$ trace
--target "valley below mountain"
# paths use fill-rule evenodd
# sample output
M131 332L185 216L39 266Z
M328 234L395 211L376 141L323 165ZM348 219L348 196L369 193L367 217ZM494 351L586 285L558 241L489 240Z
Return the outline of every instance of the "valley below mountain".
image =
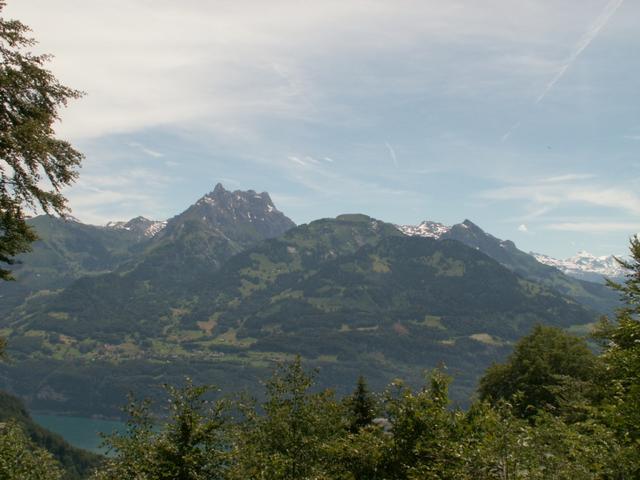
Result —
M601 284L575 279L521 251L511 242L493 237L468 220L450 228L407 229L357 213L297 226L277 209L266 192L228 191L220 185L183 212L163 223L141 218L97 227L51 217L38 217L31 220L41 239L15 272L17 281L3 286L0 334L8 339L11 362L0 365L0 387L23 398L32 410L77 415L117 417L129 391L139 396L161 396L163 383L179 383L186 375L199 382L216 384L228 391L253 390L278 362L300 356L307 365L319 368L319 383L346 394L362 373L377 390L397 377L419 385L426 370L443 364L454 378L452 398L465 405L473 394L478 377L491 363L505 358L515 341L540 323L586 332L600 314L609 313L618 305L616 296Z

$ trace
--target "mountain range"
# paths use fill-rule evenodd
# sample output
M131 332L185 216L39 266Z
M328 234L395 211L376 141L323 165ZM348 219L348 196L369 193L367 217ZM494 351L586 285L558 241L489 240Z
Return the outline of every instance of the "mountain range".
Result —
M595 256L585 251L580 251L575 256L564 259L557 259L547 255L533 252L529 252L530 256L534 257L539 263L553 267L570 277L603 284L606 278L615 281L623 281L625 276L625 270L615 258L625 258L620 255ZM405 235L433 238L463 238L467 235L460 235L466 227L473 228L473 224L468 220L451 227L438 222L426 220L417 225L396 225ZM503 241L487 235L486 236L494 239L494 244L506 249L513 249L513 244L509 241Z
M625 257L621 255L596 256L584 251L580 251L577 255L564 259L558 259L545 255L532 252L530 254L533 256L541 263L552 266L569 276L580 279L595 282L602 282L607 279L617 282L621 282L625 280L626 271L620 264L617 259L624 259Z
M577 280L517 249L513 242L496 239L468 220L452 227L424 224L412 230L356 213L297 226L276 208L268 194L251 191L227 191L221 184L167 222L155 222L142 218L96 227L46 216L31 220L41 239L14 274L19 281L4 288L0 335L8 337L12 364L0 366L0 386L21 396L34 409L69 413L115 415L129 389L142 394L157 394L160 383L177 381L185 375L224 387L251 388L277 362L300 354L309 365L320 367L320 381L343 393L350 390L359 374L365 374L376 388L399 376L417 384L424 370L444 362L456 379L451 394L462 403L472 394L478 376L491 362L504 358L513 342L540 322L583 331L601 314L614 310L617 297L601 284Z
M542 261L532 254L528 254L518 249L512 241L499 239L486 232L469 220L449 227L437 222L426 221L416 226L405 225L396 227L406 235L443 240L455 240L484 253L514 272L528 279L539 282L548 287L558 291L603 314L608 314L614 311L618 304L618 298L610 289L603 285L602 277L595 273L589 278L578 278L563 271L547 261Z

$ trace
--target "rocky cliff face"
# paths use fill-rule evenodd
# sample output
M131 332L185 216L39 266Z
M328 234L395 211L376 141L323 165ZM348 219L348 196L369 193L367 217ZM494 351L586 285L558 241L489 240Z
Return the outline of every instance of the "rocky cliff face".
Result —
M276 208L267 192L258 193L252 190L244 191L228 191L219 182L213 191L200 198L197 202L175 217L169 220L166 227L160 236L169 235L182 228L187 223L199 223L209 229L219 230L232 240L243 244L249 242L280 236L289 229L295 227L295 223Z

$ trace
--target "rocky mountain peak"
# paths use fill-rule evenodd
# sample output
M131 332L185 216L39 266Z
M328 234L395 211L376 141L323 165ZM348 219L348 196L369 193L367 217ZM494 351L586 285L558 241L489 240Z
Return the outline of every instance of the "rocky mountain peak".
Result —
M260 238L269 238L278 236L296 225L288 218L276 208L270 196L267 192L258 193L253 190L238 190L232 191L225 189L222 184L218 183L213 190L203 196L182 213L170 220L169 232L174 230L187 221L226 232L235 231L241 236L246 236Z
M266 205L270 205L275 211L275 207L268 193L266 192L258 193L253 190L249 190L245 191L239 190L232 191L225 189L221 183L217 183L214 190L206 194L197 201L196 204L206 204L213 205L219 202L221 202L217 205L223 208L232 207L239 202L244 203L250 202L256 204L263 203Z
M462 223L454 225L451 230L457 231L461 233L463 232L467 235L469 234L480 237L487 236L486 232L477 225L468 219L465 219Z

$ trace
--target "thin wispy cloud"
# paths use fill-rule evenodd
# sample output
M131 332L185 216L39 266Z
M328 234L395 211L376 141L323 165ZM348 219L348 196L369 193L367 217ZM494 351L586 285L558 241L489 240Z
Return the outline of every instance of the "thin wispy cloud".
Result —
M389 153L391 159L396 169L398 168L398 162L395 150L394 149L390 144L389 142L385 142L385 145Z
M572 205L595 206L608 208L622 212L627 212L634 215L640 215L640 195L630 190L593 184L589 185L577 185L570 181L566 183L558 182L543 182L539 183L516 185L487 190L480 193L479 197L485 199L504 202L519 201L523 206L527 206L529 219L542 216L556 209Z
M593 174L581 173L573 173L571 174L566 174L549 177L543 180L545 182L550 183L567 182L571 182L583 180L587 180L592 179L597 176Z
M129 213L172 216L224 178L237 179L237 188L259 190L291 200L282 209L297 222L348 211L362 211L398 224L436 216L452 221L470 217L497 234L544 242L549 254L567 244L568 235L532 235L548 223L592 220L632 222L638 218L638 191L637 143L640 131L630 109L640 62L635 54L640 42L633 20L640 14L640 3L615 0L518 1L428 0L412 3L328 0L311 4L292 0L227 2L153 0L96 2L73 0L12 0L3 12L32 26L38 51L53 53L52 72L66 84L87 92L87 96L64 109L57 131L86 154L77 196L70 201L78 218L125 218ZM139 168L171 173L164 179L140 174L133 180L119 174ZM516 231L525 224L531 235Z
M573 188L566 191L566 198L570 201L583 202L592 205L612 208L630 212L636 215L640 215L640 195L633 191L626 190L620 187L598 188Z
M565 75L570 68L580 56L594 40L616 12L621 7L625 0L610 0L604 8L601 13L582 36L570 54L535 100L534 104L540 104L556 85ZM520 126L523 120L518 120L501 136L501 143L505 143Z
M118 190L111 188L99 188L91 186L78 186L66 195L74 207L73 214L77 211L81 212L80 221L96 225L104 225L107 221L116 220L127 220L136 216L142 215L157 219L158 202L152 194Z
M502 143L506 142L513 133L520 127L521 123L521 121L516 121L512 126L501 138L501 143Z
M289 161L301 166L309 167L310 166L324 166L329 167L327 166L335 161L328 157L316 158L310 155L299 156L297 155L291 155L287 157Z
M631 235L631 234L640 230L640 222L633 223L625 222L563 222L561 223L552 223L544 226L545 229L550 230L569 232L599 233L620 232L625 232Z
M292 162L301 166L307 166L307 162L306 164L303 160L296 156L290 156L286 157Z
M553 88L562 78L571 66L583 52L592 42L597 36L624 2L624 0L610 0L605 7L602 12L590 27L580 39L577 45L555 75L537 98L535 104L540 103Z
M136 142L129 142L129 146L136 149L140 151L146 155L155 158L159 158L164 157L164 154L156 150L151 149L140 143Z

